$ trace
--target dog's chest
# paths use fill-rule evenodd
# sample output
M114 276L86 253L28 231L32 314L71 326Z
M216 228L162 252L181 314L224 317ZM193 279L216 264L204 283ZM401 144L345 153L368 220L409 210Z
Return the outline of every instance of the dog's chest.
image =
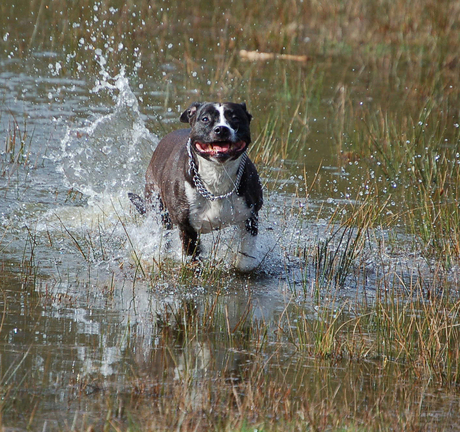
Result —
M247 205L244 198L237 196L236 193L227 198L211 201L201 196L187 181L185 184L186 193L189 205L189 219L190 223L195 230L202 233L207 233L229 226L241 223L248 219L251 215L251 210Z

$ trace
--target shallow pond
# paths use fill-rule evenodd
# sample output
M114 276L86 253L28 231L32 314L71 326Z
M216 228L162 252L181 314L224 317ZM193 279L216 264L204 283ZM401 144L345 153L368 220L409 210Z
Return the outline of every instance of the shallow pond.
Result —
M377 71L365 71L344 55L317 55L313 64L286 60L246 61L214 35L218 31L204 19L189 26L186 18L178 13L181 25L158 36L158 43L139 48L104 37L95 29L63 49L45 42L29 53L20 41L39 39L28 22L3 29L3 47L0 51L0 135L5 143L0 162L0 271L2 423L6 430L86 430L92 425L108 430L141 424L147 429L217 427L210 412L226 412L255 426L268 417L277 425L304 422L317 430L349 424L367 425L371 416L398 430L407 425L458 427L459 398L455 385L440 387L429 381L417 381L398 359L360 352L358 362L333 348L320 358L321 344L297 334L309 328L316 336L328 334L320 325L330 319L356 331L356 317L384 293L399 294L412 287L457 290L458 273L455 267L440 277L427 260L404 245L413 243L399 224L371 229L361 236L354 228L340 226L340 221L371 194L365 186L370 166L343 151L349 138L340 124L348 120L344 109L351 104L353 113L379 106L397 111L404 92L389 83L381 83ZM165 233L156 219L137 216L127 197L128 192L142 193L144 173L153 150L163 134L181 126L177 117L193 100L245 100L254 117L252 156L259 168L265 189L259 248L262 264L252 276L236 274L231 265L233 230L206 236L204 267L197 270L183 263L177 232ZM396 213L401 203L384 189L378 197L389 202L384 211ZM95 4L93 24L105 17ZM156 11L167 26L167 11ZM17 2L17 9L24 11L28 2ZM53 24L44 11L42 21ZM362 333L361 342L374 335ZM348 347L349 354L360 350Z

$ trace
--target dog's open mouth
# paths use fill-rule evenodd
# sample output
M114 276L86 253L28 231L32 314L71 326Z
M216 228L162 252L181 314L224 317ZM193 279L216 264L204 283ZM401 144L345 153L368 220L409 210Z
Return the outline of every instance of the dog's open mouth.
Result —
M206 154L210 156L219 156L232 155L244 151L247 145L244 141L235 142L224 142L204 143L196 142L195 145L197 150L201 153Z

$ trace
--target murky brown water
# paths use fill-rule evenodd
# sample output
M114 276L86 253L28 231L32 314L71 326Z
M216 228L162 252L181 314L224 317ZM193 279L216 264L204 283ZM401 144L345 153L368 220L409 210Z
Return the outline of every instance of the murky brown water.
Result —
M319 360L296 349L288 335L280 335L278 324L286 316L295 321L301 303L313 321L318 299L313 289L318 275L313 264L304 264L301 257L327 237L329 217L354 201L369 171L364 162L337 157L348 138L339 126L342 94L350 98L354 112L378 106L398 110L402 89L380 82L378 71L361 69L348 58L317 56L313 64L277 61L254 63L236 59L226 75L215 78L227 52L210 41L210 58L199 57L184 66L181 59L186 41L202 41L202 32L213 33L205 21L190 28L187 38L171 31L165 44L170 56L163 53L130 51L113 67L116 50L96 51L89 37L65 52L45 46L26 55L18 35L31 38L30 30L18 25L18 34L0 34L5 42L0 52L0 137L24 136L25 154L2 151L0 162L0 277L2 321L0 340L2 423L9 430L72 430L103 423L110 405L114 416L127 424L125 413L141 419L157 400L160 387L169 396L184 376L191 380L190 404L201 404L202 386L211 385L224 377L242 384L251 382L249 371L258 364L272 383L286 386L293 401L308 400L314 406L347 407L344 415L355 416L357 425L370 413L391 412L397 429L405 422L399 417L415 418L434 428L439 423L453 429L458 427L459 398L455 389L441 389L413 384L399 365L376 360L360 362ZM143 222L134 216L125 193L142 191L145 168L159 136L179 126L178 115L191 101L221 99L246 100L253 117L254 150L267 192L261 227L262 250L266 257L259 273L249 278L236 275L227 266L225 253L216 256L224 272L219 278L179 280L138 278L132 265L134 251L146 267L158 254L173 261L179 270L181 257L176 236L166 238L154 221ZM415 277L430 278L425 260L391 253L384 243L401 233L383 230L373 233L359 263L336 292L321 292L320 301L373 300L383 273L397 269L403 281ZM263 164L261 137L266 126L274 122L284 135L275 137L271 145L287 148L283 154ZM210 333L198 331L192 338L181 319L203 324L214 300L219 313ZM291 117L299 95L306 93L293 123ZM227 328L236 329L234 339L228 341ZM307 201L305 190L317 178ZM228 244L232 234L223 234L222 245ZM397 199L389 204L388 211L398 208ZM204 243L211 252L214 238ZM448 280L455 287L455 273ZM321 87L316 93L307 86ZM205 52L197 43L196 52Z

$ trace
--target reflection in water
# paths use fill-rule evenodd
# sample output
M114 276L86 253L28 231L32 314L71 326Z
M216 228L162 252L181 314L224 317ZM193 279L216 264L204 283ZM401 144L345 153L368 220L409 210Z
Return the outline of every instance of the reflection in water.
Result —
M253 332L256 325L283 308L283 301L261 294L253 297L246 291L234 286L235 294L220 295L216 293L204 295L153 293L145 286L116 286L109 292L97 294L92 286L80 286L64 295L45 285L38 293L32 284L21 284L13 274L4 272L1 281L5 296L1 303L7 313L2 330L1 358L3 386L8 395L4 411L4 420L22 418L26 425L33 406L39 402L44 420L55 423L58 428L71 421L78 410L88 411L97 421L101 420L95 406L108 395L119 394L122 399L138 391L146 397L160 386L176 386L175 382L188 384L189 404L205 404L201 388L203 380L218 379L241 380L240 367L254 356Z
M286 330L286 318L294 327L300 309L281 295L259 291L261 281L236 278L224 293L210 292L199 294L193 289L186 293L153 292L141 283L111 286L111 290L99 294L94 292L98 287L83 285L62 295L43 285L38 292L32 284L22 284L12 272L2 272L1 279L4 295L0 305L8 314L2 328L1 359L2 389L4 393L3 422L25 429L31 416L39 430L63 430L71 426L84 431L89 424L102 425L108 409L119 422L126 421L125 413L131 418L149 418L153 429L177 426L179 415L187 423L198 416L204 429L218 423L220 414L237 418L239 410L252 408L253 421L268 415L287 420L304 416L306 421L325 426L331 420L318 416L340 405L344 407L341 415L365 416L402 411L417 415L418 410L444 410L447 406L439 404L439 399L405 378L404 368L391 361L388 365L371 359L353 362L336 358L319 360L296 348ZM312 308L309 319L320 319ZM452 400L451 408L458 409L458 401ZM168 412L173 405L178 412Z

